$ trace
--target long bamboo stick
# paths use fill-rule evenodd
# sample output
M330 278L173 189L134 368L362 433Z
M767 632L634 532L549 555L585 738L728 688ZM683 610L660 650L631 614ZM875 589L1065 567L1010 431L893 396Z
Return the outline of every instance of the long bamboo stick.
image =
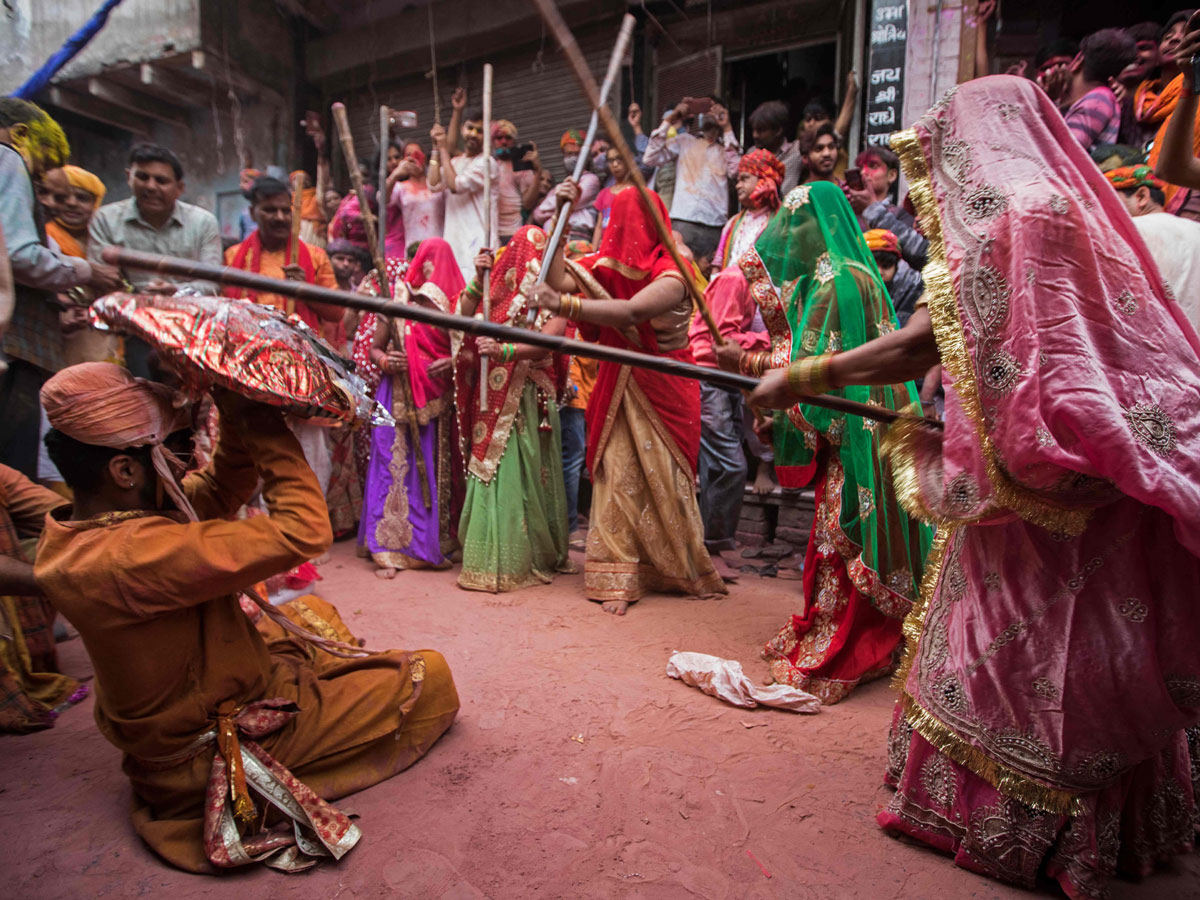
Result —
M344 105L339 102L332 105L333 119L350 173L351 182L358 198L368 245L371 249L381 296L390 299L391 295L391 285L387 275L386 258L376 238L375 224L384 222L382 218L378 218L373 222L369 215L365 188ZM421 486L422 499L426 509L431 508L432 500L428 484L426 463L420 440L419 424L413 400L410 379L406 376L397 379L405 408L405 415L415 455ZM381 195L378 206L381 212L385 210L384 199ZM402 354L405 348L402 343L398 348ZM386 154L386 147L381 147L381 153Z
M114 266L238 286L259 292L291 296L298 300L330 304L423 323L439 328L541 347L556 352L638 367L738 390L754 390L760 381L752 377L629 350L581 341L443 312L414 304L402 304L363 294L321 287L313 284L273 278L237 269L110 246L101 252L103 261ZM883 422L906 421L926 424L939 429L943 428L941 421L913 416L828 395L805 398L804 403Z
M618 150L651 217L660 241L683 276L690 295L711 333L715 344L719 345L724 342L714 319L701 292L692 275L692 269L682 258L673 238L651 197L649 189L637 165L635 156L628 145L610 108L600 102L600 94L594 78L576 41L552 0L532 0L561 47L575 77L608 134L613 147Z
M304 177L302 173L297 173L291 180L291 211L292 217L287 256L287 263L291 265L299 265L299 249L300 241L303 181ZM290 314L294 313L294 301L289 298L286 311Z
M379 126L380 130L379 149L380 156L377 174L378 188L377 196L378 200L378 232L374 254L377 259L386 259L386 235L388 227L388 207L390 198L387 193L386 185L388 176L387 161L391 132L391 110L384 104L379 110Z
M483 96L482 100L484 180L483 187L483 202L485 222L486 247L495 253L497 238L495 228L495 219L492 208L492 182L491 175L493 163L491 134L492 106L493 69L491 64L484 64L483 69ZM488 412L488 386L489 358L480 354L480 372L479 395L480 412ZM485 274L482 286L481 310L484 320L490 321L491 306L490 287L490 271Z
M601 105L607 104L609 94L619 74L637 20L632 14L625 14L611 55L605 77L600 89L599 100ZM549 261L559 252L562 239L568 226L568 220L573 210L573 203L567 202L557 212L554 227L542 256L543 262L536 279L537 285L545 282L549 269ZM587 163L590 150L595 138L599 123L598 109L593 109L588 127L580 153L571 177L577 184L580 180ZM537 307L530 306L527 316L527 324L532 325L539 311Z

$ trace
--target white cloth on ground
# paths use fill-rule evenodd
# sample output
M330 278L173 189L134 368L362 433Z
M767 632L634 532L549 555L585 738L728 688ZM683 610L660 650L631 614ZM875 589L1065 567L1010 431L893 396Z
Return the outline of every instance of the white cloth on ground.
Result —
M700 653L675 651L669 659L666 670L668 676L682 680L686 684L697 687L703 692L739 707L753 708L760 704L801 713L814 713L820 710L822 704L816 696L790 686L778 684L761 687L754 685L744 673L739 662Z

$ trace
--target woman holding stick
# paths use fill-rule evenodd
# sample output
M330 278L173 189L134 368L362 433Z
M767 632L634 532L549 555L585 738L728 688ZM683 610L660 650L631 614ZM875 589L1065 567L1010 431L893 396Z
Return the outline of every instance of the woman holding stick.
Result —
M417 410L421 448L411 446L408 427L379 425L371 429L371 446L358 544L376 563L379 578L393 578L399 569L446 567L457 548L455 487L461 480L454 471L453 366L449 333L431 326L377 315L370 357L373 365L384 374L375 398L399 423L405 420L404 397L410 395ZM406 270L398 260L389 260L389 277L393 277L394 298L452 313L464 284L450 246L438 237L426 240ZM426 472L429 507L424 504L416 455L419 451L427 462ZM364 290L368 294L379 295L373 272ZM397 389L396 380L409 379L410 392Z
M907 131L891 135L930 244L926 299L902 329L818 361L770 371L750 399L761 407L786 408L829 386L888 384L943 363L947 415L943 431L898 423L884 442L907 508L939 525L919 600L905 624L907 651L897 683L902 692L889 742L887 781L898 790L877 817L880 825L953 855L955 864L1030 888L1048 874L1073 898L1101 898L1116 872L1142 877L1177 853L1194 852L1200 734L1200 618L1194 614L1200 562L1200 340L1158 278L1158 270L1114 190L1072 136L1050 100L1027 79L995 75L959 85Z
M901 511L891 471L879 451L884 431L865 419L800 403L775 415L772 427L776 474L783 488L815 487L816 509L803 571L804 605L763 649L776 681L811 692L828 705L843 699L856 685L889 672L896 661L903 619L913 606L933 531ZM848 350L898 327L888 293L849 204L836 184L819 182L791 190L752 248L738 261L772 339L770 350L750 354L731 341L715 350L723 367L755 375L799 361L819 364L829 353ZM918 401L912 380L883 386L841 389L842 396L899 411Z
M561 432L556 399L562 389L564 372L549 351L519 343L499 343L489 338L465 335L456 356L456 407L468 478L459 534L463 549L462 569L457 583L465 589L500 592L551 581L556 572L569 571L566 506L562 467ZM459 300L459 313L472 317L481 299L483 278L490 278L490 321L514 326L526 322L526 291L532 283L547 242L546 234L534 226L523 226L494 260L486 248L476 256L476 275ZM489 357L486 411L480 412L478 355ZM565 332L566 320L543 313L537 320L538 330L559 335Z
M670 591L706 597L727 592L705 548L694 484L700 436L699 386L695 381L601 361L587 413L588 459L594 487L585 569L585 588L588 598L602 603L606 612L621 615L647 591ZM545 283L535 288L530 298L538 305L576 323L584 339L692 362L687 334L693 311L683 277L658 239L651 217L638 192L625 190L615 196L611 220L597 252L573 263L554 255ZM570 179L556 189L561 200L576 199L578 188ZM670 222L660 199L650 194L665 222Z

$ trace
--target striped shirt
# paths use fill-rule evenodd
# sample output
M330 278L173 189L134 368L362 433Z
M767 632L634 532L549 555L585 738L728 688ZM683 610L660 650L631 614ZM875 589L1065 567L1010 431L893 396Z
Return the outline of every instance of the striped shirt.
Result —
M1121 120L1120 108L1112 89L1102 85L1092 89L1070 107L1064 116L1072 135L1088 153L1098 144L1116 144Z

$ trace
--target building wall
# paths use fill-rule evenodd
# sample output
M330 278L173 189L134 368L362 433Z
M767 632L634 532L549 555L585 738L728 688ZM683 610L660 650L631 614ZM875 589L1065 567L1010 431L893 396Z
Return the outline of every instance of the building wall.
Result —
M903 127L909 127L921 116L947 91L959 82L959 64L964 36L969 35L969 40L974 41L974 27L964 30L964 12L973 8L973 0L943 0L940 16L935 2L910 0L906 59L907 69L904 100Z
M93 74L118 61L139 62L197 48L200 41L200 0L126 0L111 13L106 26L63 71L63 77L77 77ZM10 93L18 87L81 26L89 19L99 6L98 0L6 0L0 11L0 93Z

